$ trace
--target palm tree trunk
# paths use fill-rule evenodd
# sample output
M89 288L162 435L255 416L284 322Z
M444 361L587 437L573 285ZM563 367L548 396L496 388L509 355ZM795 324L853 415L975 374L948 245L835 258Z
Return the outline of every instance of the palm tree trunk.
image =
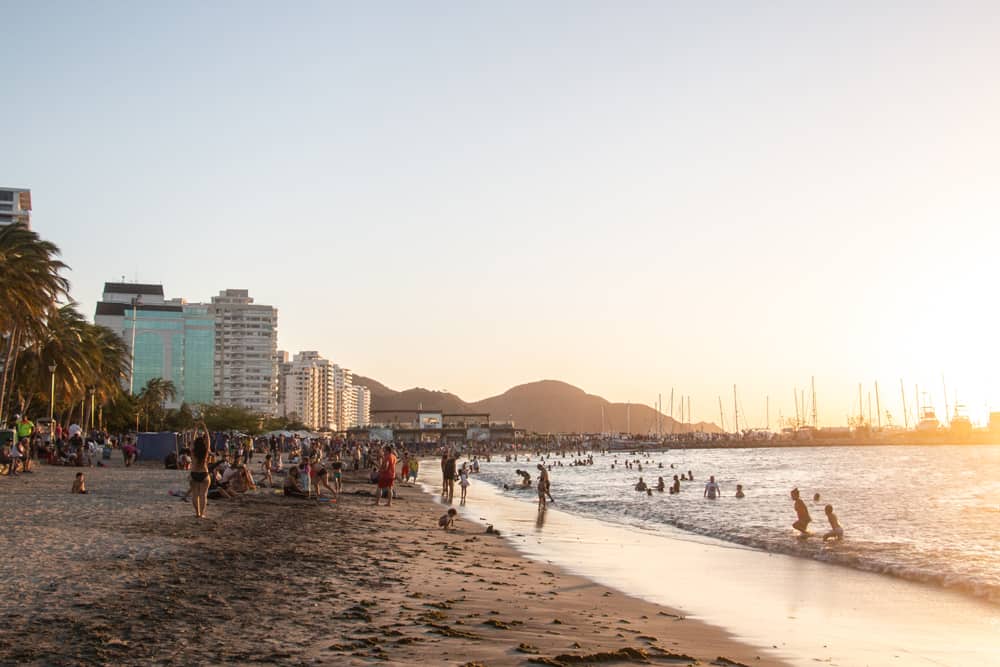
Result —
M4 401L0 405L0 414L2 414L2 420L4 424L9 413L7 409L10 401L14 394L13 380L15 375L20 348L20 335L18 331L11 335L11 343L12 351L7 359L8 363L5 363L5 368L9 365L9 374L4 384L6 392L0 400ZM17 340L15 345L15 335Z
M6 398L10 361L13 350L16 328L13 328L9 334L8 339L8 348L5 354L2 376L2 380L0 380L0 423L6 423L6 411L3 409L6 404L5 398Z

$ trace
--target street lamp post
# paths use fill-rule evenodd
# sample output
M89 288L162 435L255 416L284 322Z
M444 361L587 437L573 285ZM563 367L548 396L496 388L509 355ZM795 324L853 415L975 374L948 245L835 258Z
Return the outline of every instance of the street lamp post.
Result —
M52 425L54 414L54 402L55 380L55 372L57 367L54 363L48 366L51 375L50 398L49 425L50 430L52 429Z
M135 356L136 321L136 313L137 307L141 302L141 295L132 298L131 303L132 308L131 329L130 362L130 378L129 395L134 396Z

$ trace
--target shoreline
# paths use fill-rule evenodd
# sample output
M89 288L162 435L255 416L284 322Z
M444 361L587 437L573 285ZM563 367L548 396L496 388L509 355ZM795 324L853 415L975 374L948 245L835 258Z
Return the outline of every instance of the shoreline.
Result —
M0 629L0 659L21 664L218 664L401 664L560 665L566 655L618 665L640 662L710 665L722 656L736 664L775 665L786 664L715 627L527 557L471 521L460 520L451 534L435 528L442 507L418 486L402 487L392 507L373 507L368 484L351 472L339 504L289 499L265 491L230 501L209 501L207 521L194 519L192 507L167 493L186 486L185 473L146 463L126 469L114 461L110 467L85 469L89 493L83 497L67 493L77 468L39 465L33 475L0 479L0 507L10 522L2 537L10 586L0 605L7 622Z
M1000 606L962 593L815 560L754 549L666 526L658 530L620 524L550 508L538 521L529 498L506 495L487 481L474 480L466 513L502 528L517 540L515 547L526 556L559 565L568 571L656 603L674 606L690 617L718 627L750 645L771 645L778 656L791 664L898 665L900 656L907 655L908 664L970 666L1000 658L1000 647L993 641L1000 619Z

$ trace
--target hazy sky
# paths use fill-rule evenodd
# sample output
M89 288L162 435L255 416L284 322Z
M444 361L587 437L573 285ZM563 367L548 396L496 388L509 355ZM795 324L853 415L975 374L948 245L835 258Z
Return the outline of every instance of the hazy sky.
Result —
M763 425L764 395L771 395L772 416L793 414L792 391L817 377L821 422L840 423L857 409L857 383L880 381L887 406L900 422L899 377L932 390L941 409L941 372L975 416L1000 404L997 285L1000 281L1000 3L938 3L938 8L912 9L912 3L570 2L29 3L0 0L3 91L0 184L33 189L33 227L63 248L76 298L89 316L106 279L162 282L168 295L203 301L224 288L247 288L258 301L279 307L279 347L292 351L311 349L398 389L418 384L476 400L536 378L562 379L614 400L653 403L657 392L691 395L694 418L717 420L720 393L731 425L734 382L750 423Z

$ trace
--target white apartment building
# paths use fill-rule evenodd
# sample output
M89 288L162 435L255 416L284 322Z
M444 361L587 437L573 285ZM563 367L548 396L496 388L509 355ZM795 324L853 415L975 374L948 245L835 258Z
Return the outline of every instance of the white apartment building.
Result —
M292 361L284 365L282 376L284 401L283 410L285 416L296 415L308 428L316 430L325 429L338 430L334 373L335 366L328 360L323 358L315 351L304 351L295 355Z
M247 290L227 289L211 300L210 312L215 320L214 400L218 404L238 406L266 415L278 415L277 309L271 306L254 303Z
M19 222L30 227L31 193L30 189L0 187L0 224L8 224Z
M367 387L359 386L353 386L356 409L355 426L360 426L362 427L370 425L371 393Z
M353 383L353 372L334 364L332 373L336 402L336 412L341 431L356 426L357 411L356 398Z

